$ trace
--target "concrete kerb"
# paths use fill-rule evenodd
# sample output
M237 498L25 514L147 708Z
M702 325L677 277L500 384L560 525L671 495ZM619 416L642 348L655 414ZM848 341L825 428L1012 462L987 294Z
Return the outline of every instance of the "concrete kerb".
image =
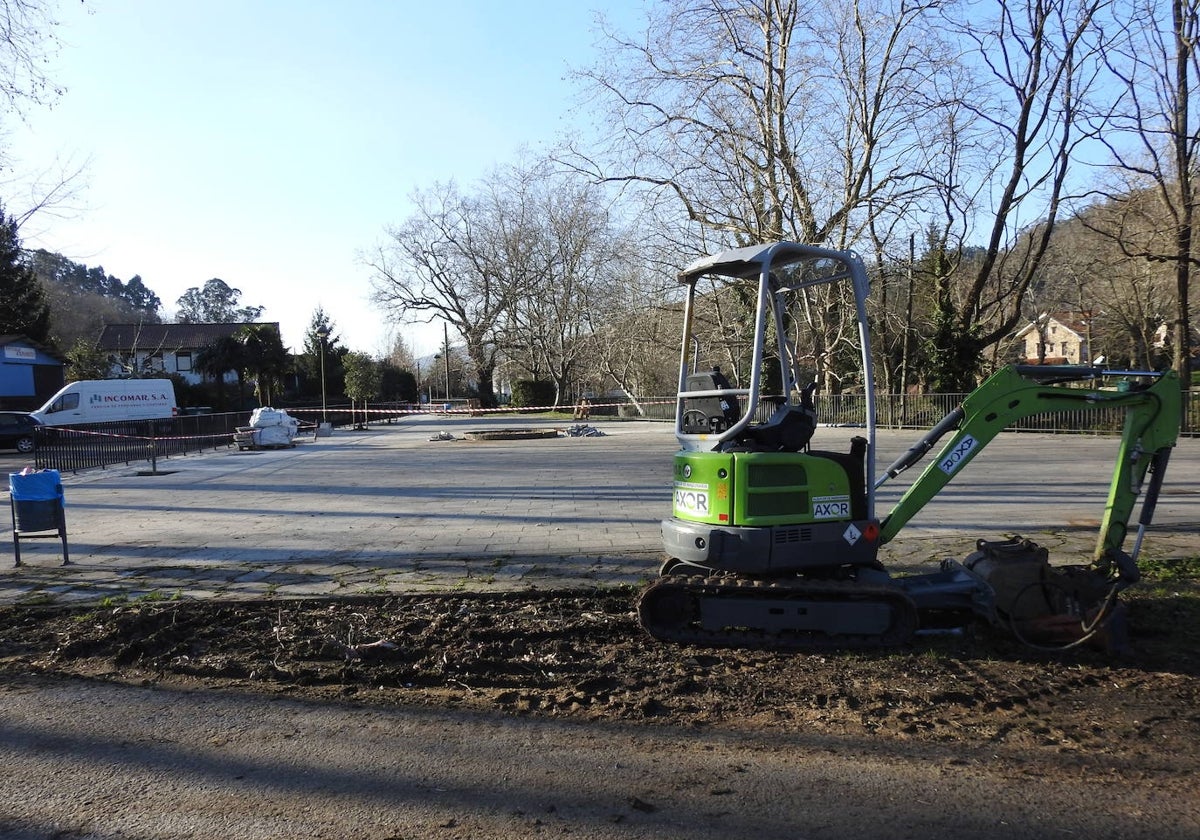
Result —
M113 600L184 598L246 599L640 584L654 575L661 559L658 519L669 514L671 459L675 447L669 424L592 421L604 436L517 440L465 441L464 431L510 424L530 428L530 418L415 417L399 423L301 441L296 449L253 451L226 450L169 459L156 477L142 474L141 465L64 476L72 566L60 567L55 543L21 548L25 567L0 569L0 603L86 603ZM972 481L952 484L882 554L895 572L924 570L946 556L964 557L977 539L1020 533L1047 544L1055 561L1082 562L1090 552L1106 493L1111 439L1013 434L984 451ZM1147 556L1195 555L1200 516L1200 443L1187 439L1175 452L1153 532L1146 541ZM920 433L888 432L880 435L880 461L885 463L917 439ZM821 429L821 448L837 448L858 429ZM878 508L886 512L904 487L881 489ZM12 544L7 517L0 538ZM447 432L454 440L430 440Z

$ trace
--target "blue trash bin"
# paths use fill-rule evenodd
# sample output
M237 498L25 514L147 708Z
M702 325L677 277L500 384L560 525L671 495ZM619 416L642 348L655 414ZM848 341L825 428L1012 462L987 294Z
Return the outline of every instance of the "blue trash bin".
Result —
M65 520L65 502L60 473L56 470L49 469L30 473L11 473L9 478L15 557L15 565L21 566L20 543L21 538L60 538L63 546L63 564L69 564Z

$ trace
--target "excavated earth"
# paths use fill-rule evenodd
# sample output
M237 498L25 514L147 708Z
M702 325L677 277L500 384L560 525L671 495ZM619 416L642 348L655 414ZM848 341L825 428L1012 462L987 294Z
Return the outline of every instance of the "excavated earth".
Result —
M1147 587L1128 603L1133 653L1117 660L1097 649L1054 654L1032 651L991 628L921 638L910 647L888 652L805 655L667 646L648 638L636 623L634 590L395 596L354 599L220 603L199 601L139 602L78 608L7 607L0 610L0 672L6 680L61 676L188 688L217 688L378 704L486 710L511 715L741 729L803 731L1003 749L1071 755L1178 784L1200 772L1200 592L1191 579L1169 579Z

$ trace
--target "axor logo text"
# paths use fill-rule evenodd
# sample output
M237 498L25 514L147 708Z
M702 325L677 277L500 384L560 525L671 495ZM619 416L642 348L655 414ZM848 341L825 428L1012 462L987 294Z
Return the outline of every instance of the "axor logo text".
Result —
M968 458L977 446L977 440L972 435L965 435L939 463L939 468L948 475L953 475Z
M850 508L848 499L813 499L813 519L850 519Z
M698 491L689 489L675 488L675 509L695 515L707 515L709 511L709 501L707 492Z

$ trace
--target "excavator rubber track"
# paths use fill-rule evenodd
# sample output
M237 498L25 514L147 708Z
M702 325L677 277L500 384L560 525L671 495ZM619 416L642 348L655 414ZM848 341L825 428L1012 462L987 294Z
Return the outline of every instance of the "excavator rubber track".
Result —
M664 642L705 646L806 652L893 647L910 641L920 622L915 604L898 586L868 585L853 581L834 581L797 578L763 580L726 576L716 577L667 575L647 586L638 601L638 614L643 628L653 637Z

